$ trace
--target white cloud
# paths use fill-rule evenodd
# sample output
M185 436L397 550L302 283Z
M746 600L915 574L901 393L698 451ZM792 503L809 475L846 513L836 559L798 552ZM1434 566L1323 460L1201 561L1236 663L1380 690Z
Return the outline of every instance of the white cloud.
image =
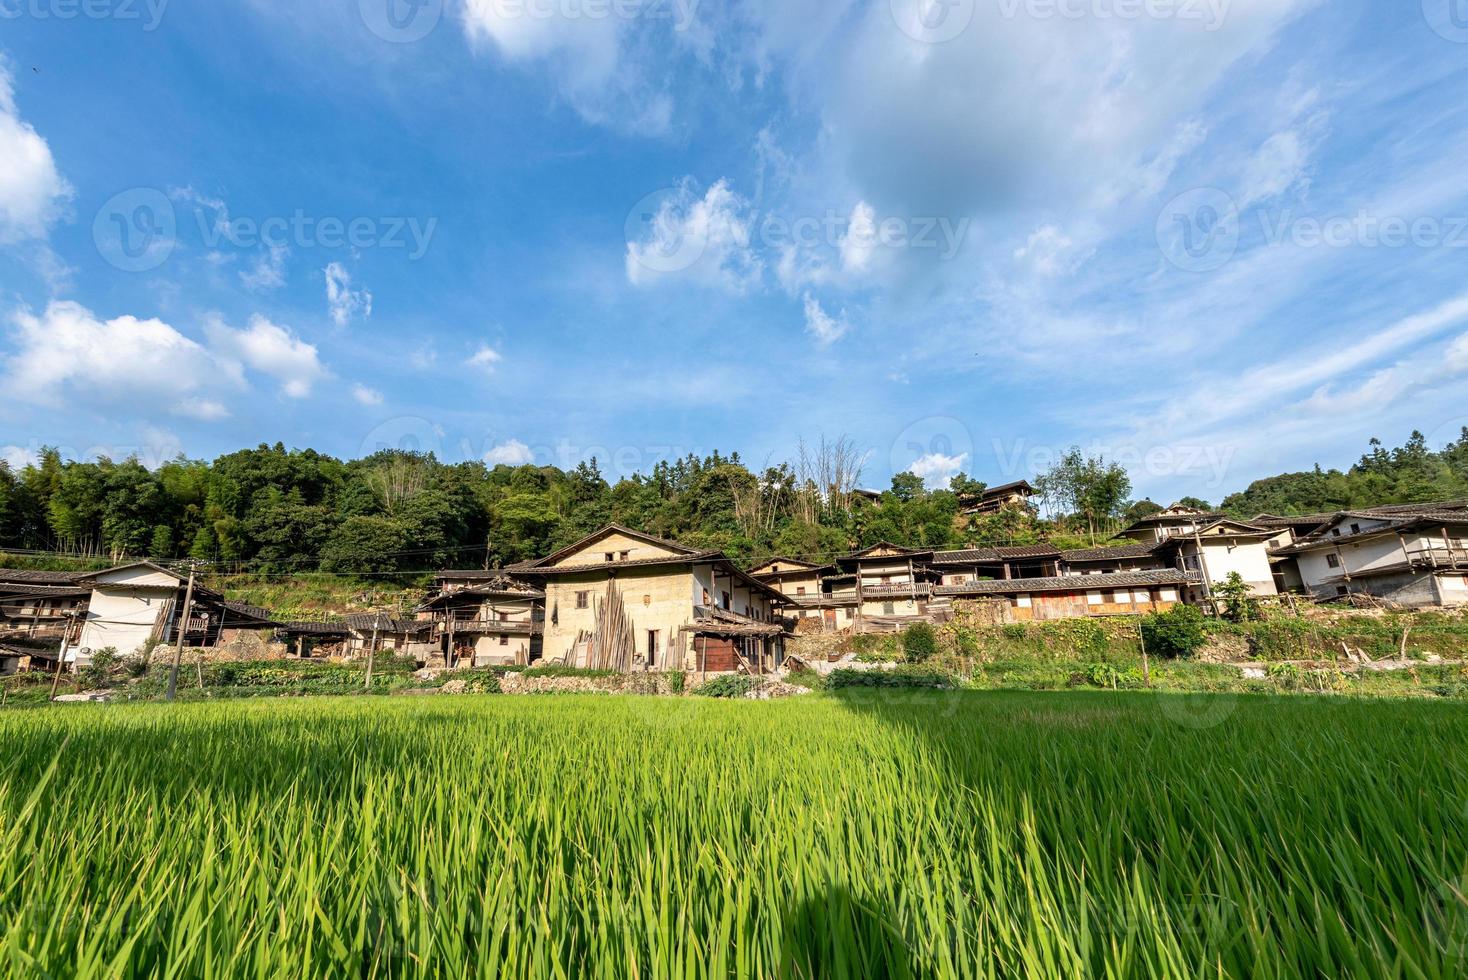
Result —
M484 462L491 466L505 465L510 466L519 466L532 464L534 460L534 455L531 449L524 443L518 440L511 439L492 448L484 457Z
M1240 206L1244 207L1271 199L1306 181L1309 149L1302 134L1293 129L1275 134L1265 141L1248 163L1243 178Z
M242 374L241 365L268 375L280 382L282 391L287 397L299 399L309 396L314 385L326 375L315 347L299 339L288 329L277 325L256 314L244 330L232 329L216 318L206 325L205 332L216 355L237 374Z
M252 270L240 272L240 279L245 286L253 290L263 290L279 288L286 283L285 261L290 255L290 249L282 244L270 245L267 252L259 256Z
M467 362L469 366L481 368L488 372L492 372L498 364L502 363L504 356L488 345L481 345L475 353L471 356Z
M60 217L74 191L59 172L47 141L20 118L14 95L13 81L4 64L0 62L0 160L5 161L0 167L0 245L13 244L22 240L44 238L50 225Z
M929 489L946 489L956 475L964 470L970 457L967 453L951 456L940 453L933 452L916 459L909 467L909 471L921 478Z
M730 189L727 180L720 179L701 197L697 196L688 180L660 201L657 212L647 216L648 226L643 239L628 242L626 265L628 280L636 285L648 285L676 277L741 293L758 284L764 271L762 261L751 246L753 215L748 201Z
M842 232L832 242L806 241L799 244L782 244L779 248L780 257L776 270L780 283L792 294L809 286L843 287L848 288L866 286L885 278L892 268L896 250L910 244L901 236L885 238L875 209L865 201L859 201L853 208ZM902 234L906 235L913 230L909 226Z
M216 421L229 417L230 413L229 409L220 402L204 398L197 398L179 402L172 409L173 414L205 422Z
M817 300L811 294L806 294L804 298L806 329L815 339L819 346L828 347L845 335L849 329L844 310L840 317L833 317L826 313Z
M8 446L0 446L0 461L8 465L12 471L17 472L23 469L27 466L39 463L39 455L34 451L18 446L12 445Z
M1075 243L1059 228L1052 224L1046 224L1030 235L1025 245L1015 250L1014 257L1017 261L1028 261L1037 273L1043 276L1053 276L1070 270L1078 260L1072 253Z
M12 351L4 366L5 387L11 397L45 406L81 405L96 408L144 403L165 405L182 414L194 414L199 392L217 383L238 384L238 376L221 377L210 351L158 319L141 320L129 315L104 321L76 302L55 302L39 316L23 310L15 314Z
M372 312L372 294L364 289L355 291L350 288L352 281L350 274L340 263L333 262L326 267L324 272L329 310L334 323L340 328L344 328L354 316L360 316L365 319L370 317Z
M382 405L384 401L382 392L360 384L355 384L352 390L353 397L362 405L370 407Z
M505 0L467 0L463 9L463 29L472 44L492 47L506 62L542 67L553 81L560 96L587 120L633 131L657 133L667 130L673 111L672 99L663 89L669 83L644 70L633 49L640 51L634 33L648 43L659 18L633 18L620 13L628 4L601 4L601 16L576 4L569 5ZM694 35L686 30L688 0L676 0L664 8L676 15L669 24L675 39L692 40Z

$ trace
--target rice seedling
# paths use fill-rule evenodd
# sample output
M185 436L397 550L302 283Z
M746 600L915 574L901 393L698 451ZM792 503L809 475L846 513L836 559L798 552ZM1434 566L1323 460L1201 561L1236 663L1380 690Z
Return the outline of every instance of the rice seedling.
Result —
M0 711L5 763L0 790L0 958L8 974L64 976L524 976L529 977L1462 976L1468 968L1468 717L1461 704L1240 697L1191 726L1158 695L876 691L773 702L588 697L287 700L177 705L122 705Z

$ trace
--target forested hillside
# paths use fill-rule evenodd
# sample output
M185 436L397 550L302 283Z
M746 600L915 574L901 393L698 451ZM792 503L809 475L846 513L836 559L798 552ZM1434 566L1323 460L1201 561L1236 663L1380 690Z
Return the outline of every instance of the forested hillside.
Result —
M1322 469L1318 464L1313 471L1279 475L1258 481L1223 501L1222 509L1243 519L1261 514L1294 515L1382 505L1468 498L1468 427L1464 428L1457 441L1435 451L1420 432L1415 432L1404 446L1388 451L1378 439L1371 439L1369 451L1346 471Z
M860 476L859 456L846 441L805 453L801 464L783 465L756 475L734 454L659 463L651 473L608 484L593 460L567 472L551 467L488 467L481 463L443 464L430 456L392 451L349 462L276 444L226 455L210 463L180 459L151 472L135 460L74 462L44 451L38 463L14 474L0 464L0 549L165 559L191 557L215 563L220 571L309 571L373 573L508 563L544 555L607 523L617 522L749 560L777 553L828 555L882 539L939 547L964 544L978 534L1034 540L1029 514L1008 515L975 529L960 529L958 497L950 491L930 492L911 474L897 479L878 507L853 494Z
M1048 519L1023 510L972 519L963 516L963 501L976 498L985 486L960 474L949 489L930 489L912 473L899 474L876 503L859 495L863 455L845 438L802 450L797 460L755 473L735 453L659 463L651 472L610 484L592 460L568 472L552 467L441 463L430 456L389 451L351 462L277 444L234 453L209 462L180 459L151 471L135 460L76 462L44 450L37 464L14 473L0 462L0 550L165 560L191 557L212 563L217 572L327 572L373 574L504 564L546 554L611 521L753 561L776 554L824 558L881 541L935 548L1051 542L1062 548L1101 540L1158 504L1130 501L1131 482L1123 468L1073 449L1049 472L1035 476ZM1418 433L1402 448L1387 451L1379 442L1351 469L1288 474L1261 480L1222 503L1234 515L1307 513L1338 508L1468 497L1468 434L1435 452Z

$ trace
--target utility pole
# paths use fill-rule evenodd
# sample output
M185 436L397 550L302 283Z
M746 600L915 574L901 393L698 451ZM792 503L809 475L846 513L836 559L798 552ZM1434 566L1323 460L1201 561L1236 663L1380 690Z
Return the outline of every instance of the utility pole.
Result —
M373 632L369 647L368 660L365 682L365 690L370 692L372 685L376 651L381 621L381 614L377 612L374 616Z
M171 666L167 688L166 700L170 702L174 701L176 696L178 676L190 618L191 617L193 596L195 585L196 570L191 566L187 585L182 618L180 624L179 633Z
M70 614L63 631L63 635L60 650L58 656L57 668L54 676L50 694L49 701L54 702L56 697L62 670L68 650L69 640L74 614Z
M1144 687L1151 689L1150 662L1145 637L1145 620L1139 623L1139 642L1142 656L1144 677Z

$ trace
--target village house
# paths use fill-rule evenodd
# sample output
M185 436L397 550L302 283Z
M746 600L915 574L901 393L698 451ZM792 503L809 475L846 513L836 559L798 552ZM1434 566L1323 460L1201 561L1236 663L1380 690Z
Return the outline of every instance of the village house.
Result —
M1162 565L1189 573L1187 601L1198 605L1213 601L1215 588L1237 573L1257 597L1276 596L1280 590L1270 556L1269 544L1278 538L1281 530L1234 520L1223 515L1175 505L1138 521L1118 534L1150 548ZM1072 566L1084 570L1099 558L1083 558Z
M138 562L79 577L78 584L91 589L76 646L65 653L66 661L84 664L98 650L113 649L122 657L141 653L151 646L177 644L181 635L185 647L213 647L232 644L248 634L263 634L278 627L266 610L227 600L212 589L196 583L187 623L182 622L188 578L150 562Z
M830 593L829 577L838 571L836 565L824 564L777 556L748 570L751 576L782 594L786 601L786 614L797 620L820 620L826 623L826 628L833 629L843 614L848 622L853 618L855 606L854 594L850 603L840 602Z
M545 662L622 671L685 669L709 673L771 670L783 662L785 626L779 614L785 599L778 591L736 567L722 552L693 548L613 524L545 558L505 569L516 579L543 584L544 614L542 653Z
M1304 591L1320 600L1362 593L1409 607L1452 606L1468 603L1468 508L1455 504L1401 506L1341 512L1291 543L1273 549L1272 559L1292 570Z
M965 513L972 516L994 514L1008 508L1029 508L1031 500L1037 493L1034 487L1026 481L1023 480L987 488L975 499L967 499L963 501Z
M541 657L544 592L513 581L503 571L473 579L473 584L439 574L439 592L430 596L419 608L419 616L432 622L431 641L448 666L453 667L465 663L477 666L529 665Z
M1167 611L1183 601L1188 578L1186 573L1173 569L1107 573L1088 576L1070 575L1030 579L984 580L935 587L935 595L952 599L998 599L1006 603L1004 622L1024 622L1093 617L1134 616Z
M1116 535L1149 545L1159 544L1174 538L1191 535L1200 528L1224 518L1225 514L1209 512L1193 508L1174 505L1137 521Z
M75 638L74 624L86 609L91 591L76 584L80 573L0 569L0 674L10 674L33 666L48 667L55 663L69 629Z

